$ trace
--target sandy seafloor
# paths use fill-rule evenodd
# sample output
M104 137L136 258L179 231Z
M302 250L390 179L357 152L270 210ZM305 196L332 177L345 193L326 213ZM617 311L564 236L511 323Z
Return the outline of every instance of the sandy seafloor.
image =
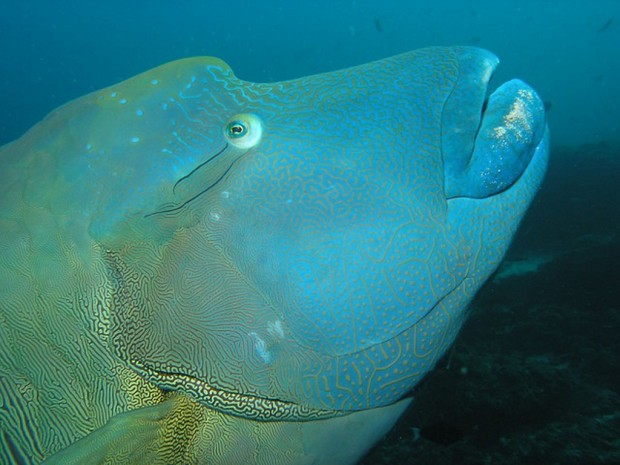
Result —
M361 465L528 464L620 464L620 237L620 148L600 144L553 148L548 174L544 184L523 222L503 265L476 297L471 308L471 314L452 352L416 390L416 400L391 433L371 451Z

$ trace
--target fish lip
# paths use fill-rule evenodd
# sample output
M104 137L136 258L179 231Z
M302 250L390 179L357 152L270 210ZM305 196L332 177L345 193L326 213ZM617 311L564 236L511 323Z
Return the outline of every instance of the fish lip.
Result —
M478 125L475 132L474 140L476 140L484 119L489 102L489 99L495 90L501 86L501 84L496 86L491 85L499 64L499 59L493 60L495 61L487 60L486 65L487 67L481 76L484 92L483 91L484 98L480 105L480 116Z
M459 47L454 51L455 69L455 74L452 86L442 106L441 126L442 130L441 139L441 147L444 166L444 174L447 178L446 189L447 198L453 197L459 190L455 180L466 168L474 151L476 140L486 113L491 87L491 83L500 60L492 53L486 50L475 47Z

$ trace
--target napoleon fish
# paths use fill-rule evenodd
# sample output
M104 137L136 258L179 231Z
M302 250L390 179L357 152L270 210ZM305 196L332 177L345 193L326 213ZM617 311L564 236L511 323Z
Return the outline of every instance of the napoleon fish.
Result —
M239 80L222 60L204 57L175 61L60 107L16 141L0 149L0 463L117 464L354 464L394 423L411 401L411 391L450 347L465 318L468 303L499 264L522 217L542 181L548 158L548 134L543 103L529 85L512 79L487 96L487 86L499 59L477 47L424 48L353 68L277 83L255 83Z

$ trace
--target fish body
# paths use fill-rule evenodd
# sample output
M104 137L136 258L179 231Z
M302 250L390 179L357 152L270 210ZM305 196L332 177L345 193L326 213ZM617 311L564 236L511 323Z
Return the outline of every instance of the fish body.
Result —
M62 106L18 140L0 149L0 406L0 463L79 463L352 464L389 429L411 401L410 392L450 347L464 320L468 303L500 262L521 219L542 181L548 157L548 134L543 103L529 86L518 80L506 82L487 98L486 87L499 60L486 50L464 47L422 49L353 68L283 82L255 83L240 80L221 59L198 57L170 63Z

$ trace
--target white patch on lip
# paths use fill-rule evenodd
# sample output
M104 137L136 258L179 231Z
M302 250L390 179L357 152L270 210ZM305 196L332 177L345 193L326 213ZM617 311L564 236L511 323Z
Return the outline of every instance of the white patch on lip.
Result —
M522 89L517 92L517 96L513 102L508 112L503 118L503 125L492 128L493 136L497 142L497 145L505 149L511 144L507 136L512 136L512 138L522 144L527 144L531 143L533 136L533 129L531 124L532 118L531 106L534 99L532 92L527 90Z
M259 357L266 363L270 363L271 359L271 354L267 349L267 345L265 341L255 332L250 332L249 335L253 340L254 344L254 348Z

